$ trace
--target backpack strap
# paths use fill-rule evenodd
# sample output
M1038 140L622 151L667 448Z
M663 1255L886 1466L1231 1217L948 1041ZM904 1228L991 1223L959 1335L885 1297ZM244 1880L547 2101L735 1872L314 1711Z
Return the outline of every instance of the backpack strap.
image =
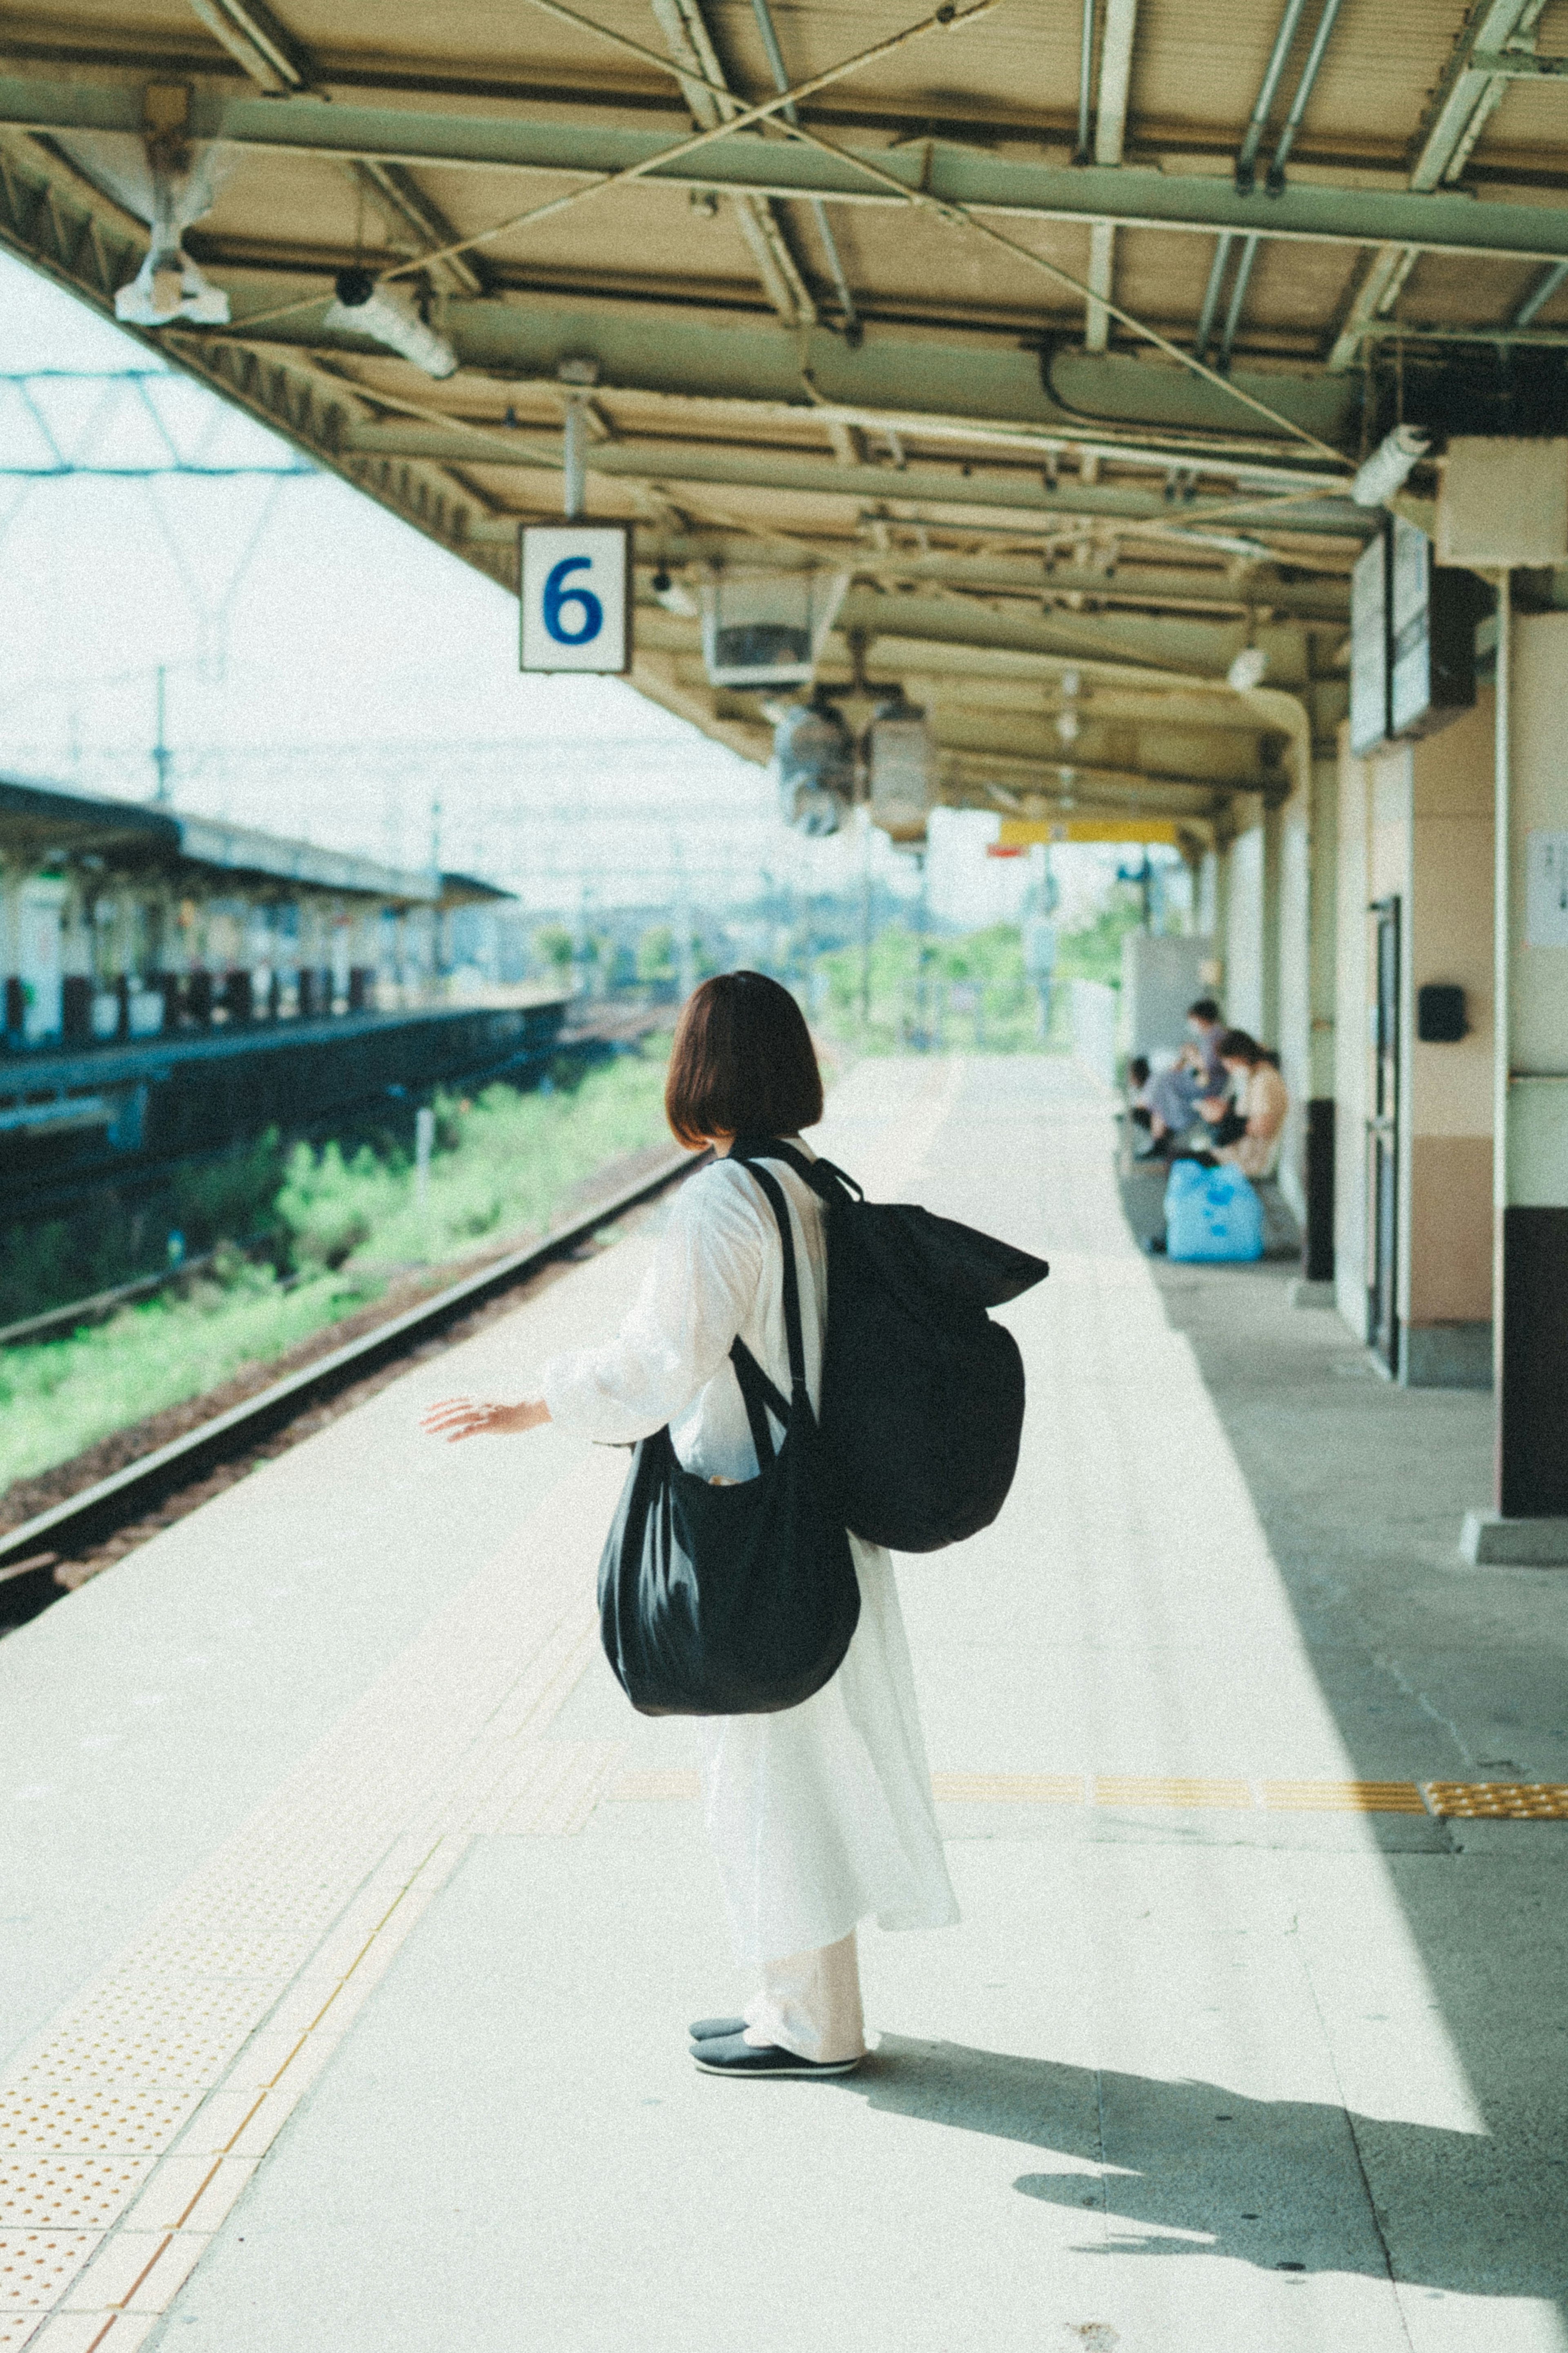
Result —
M829 1207L847 1195L863 1199L862 1188L840 1168L822 1156L811 1157L781 1138L737 1138L728 1156L752 1166L760 1158L780 1159L794 1169Z
M791 1406L806 1397L804 1345L797 1271L792 1227L787 1200L776 1179L756 1163L747 1164L768 1201L779 1229L783 1252L783 1296L792 1387Z

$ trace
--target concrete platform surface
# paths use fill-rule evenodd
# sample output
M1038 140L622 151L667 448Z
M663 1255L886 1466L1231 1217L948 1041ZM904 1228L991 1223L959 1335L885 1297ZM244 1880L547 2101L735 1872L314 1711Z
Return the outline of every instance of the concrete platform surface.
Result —
M0 2348L50 2353L742 2353L855 2346L893 2353L1563 2353L1568 2263L1568 1975L1562 1947L1568 1822L1436 1820L1415 1784L1568 1781L1563 1581L1459 1562L1453 1531L1486 1476L1487 1400L1376 1384L1338 1318L1291 1312L1289 1267L1151 1267L1121 1214L1105 1107L1065 1062L1002 1058L862 1064L836 1093L819 1142L879 1194L905 1193L1045 1251L1052 1278L1005 1314L1026 1354L1032 1406L1018 1483L998 1525L960 1550L900 1567L962 1925L933 1936L863 1936L872 2059L840 2083L728 2084L690 2068L683 2022L738 2000L693 1795L689 1727L631 1715L595 1649L592 1572L626 1458L562 1435L439 1451L413 1430L426 1399L459 1388L517 1393L550 1349L610 1325L647 1263L641 1234L576 1267L537 1299L245 1482L0 1645Z

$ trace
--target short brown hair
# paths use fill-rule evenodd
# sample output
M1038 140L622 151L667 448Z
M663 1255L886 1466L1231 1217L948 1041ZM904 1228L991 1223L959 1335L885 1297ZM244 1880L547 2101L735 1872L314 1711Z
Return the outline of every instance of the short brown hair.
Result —
M1236 1060L1244 1062L1251 1068L1272 1060L1272 1056L1248 1033L1237 1028L1225 1031L1216 1042L1215 1052L1221 1060Z
M795 997L778 983L755 971L742 970L710 977L691 994L678 1022L665 1089L666 1118L678 1141L692 1150L710 1136L790 1136L821 1119L824 1103L821 1077L809 1031Z

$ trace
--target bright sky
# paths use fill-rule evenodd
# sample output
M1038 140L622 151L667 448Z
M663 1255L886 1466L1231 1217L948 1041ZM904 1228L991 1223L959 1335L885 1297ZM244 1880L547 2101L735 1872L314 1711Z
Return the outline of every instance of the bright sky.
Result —
M765 776L615 680L522 677L518 668L514 598L330 475L25 480L15 470L51 463L48 438L19 386L0 381L0 767L71 787L148 798L160 667L175 805L415 865L428 864L435 828L445 865L489 874L542 906L574 907L585 880L599 903L645 903L688 890L698 906L752 895L765 875L814 891L858 888L862 850L852 835L810 843L779 824ZM112 467L158 462L169 434L181 455L209 466L289 465L288 447L204 388L170 372L146 388L54 381L31 387L36 408L65 457ZM0 375L156 367L145 348L18 263L0 255ZM931 910L966 924L1015 915L1028 861L987 861L994 818L941 811L931 831ZM916 875L877 835L876 869L909 892Z

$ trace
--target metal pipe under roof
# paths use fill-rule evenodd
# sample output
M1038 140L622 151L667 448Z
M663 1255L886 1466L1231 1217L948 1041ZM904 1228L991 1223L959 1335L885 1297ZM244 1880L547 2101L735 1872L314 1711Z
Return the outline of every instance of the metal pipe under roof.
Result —
M1195 331L1194 348L1199 359L1205 358L1212 340L1220 295L1235 234L1225 230L1217 238Z
M1080 56L1078 136L1074 164L1084 165L1089 162L1090 111L1091 108L1095 0L1083 0Z
M1234 280L1216 364L1223 373L1228 369L1250 278L1260 239L1258 235L1250 234L1244 241Z
M1552 264L1542 276L1516 310L1509 324L1516 330L1528 327L1568 276L1568 260Z
M1293 40L1305 0L1288 0L1237 159L1234 183L1238 195L1250 195L1254 189L1256 159L1267 127L1268 112Z
M857 342L860 336L860 322L825 206L820 198L812 198L810 207L843 314L847 332ZM767 0L752 0L753 13L777 90L787 90L791 86ZM782 110L786 121L795 124L799 117L793 100Z
M1267 174L1266 194L1278 197L1285 186L1285 164L1301 122L1342 0L1324 0L1322 10L1299 83Z

